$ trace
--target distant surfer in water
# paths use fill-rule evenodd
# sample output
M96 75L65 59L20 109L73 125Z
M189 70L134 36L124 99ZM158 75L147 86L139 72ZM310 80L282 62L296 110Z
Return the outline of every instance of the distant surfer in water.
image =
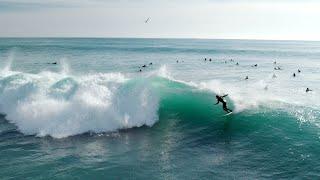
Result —
M311 89L308 88L307 87L306 92L313 91Z
M272 77L273 78L277 78L277 77L274 73Z
M227 113L231 113L232 111L233 110L228 109L226 101L223 99L225 97L229 95L227 93L226 95L220 96L216 95L217 103L215 105L219 104L221 102L223 105L223 110L227 112Z

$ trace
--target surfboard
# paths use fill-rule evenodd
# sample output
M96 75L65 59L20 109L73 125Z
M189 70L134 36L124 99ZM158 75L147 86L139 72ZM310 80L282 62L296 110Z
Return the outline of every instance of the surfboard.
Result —
M230 112L224 115L222 116L227 116L232 114L234 112Z

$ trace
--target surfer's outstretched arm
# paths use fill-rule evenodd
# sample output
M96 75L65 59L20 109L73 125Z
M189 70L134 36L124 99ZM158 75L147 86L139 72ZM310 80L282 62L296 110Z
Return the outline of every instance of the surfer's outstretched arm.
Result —
M225 95L221 97L225 97L229 95L227 94Z
M219 104L219 101L217 101L217 103L213 105L215 105Z

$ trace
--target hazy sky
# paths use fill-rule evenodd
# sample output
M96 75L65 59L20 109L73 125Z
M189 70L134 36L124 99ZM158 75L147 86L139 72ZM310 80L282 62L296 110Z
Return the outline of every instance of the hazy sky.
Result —
M221 38L244 39L277 39L320 40L320 0L224 0L112 0L0 0L0 36L5 37L78 37L150 37L183 38ZM143 23L149 16L152 19L147 23Z

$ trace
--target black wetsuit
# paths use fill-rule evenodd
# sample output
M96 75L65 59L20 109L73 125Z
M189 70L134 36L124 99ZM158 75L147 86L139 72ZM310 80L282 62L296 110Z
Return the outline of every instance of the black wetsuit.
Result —
M228 110L227 104L224 100L223 98L227 96L228 95L223 95L225 96L216 96L217 101L216 105L219 104L220 101L223 105L223 110L229 113L233 111L229 109Z

